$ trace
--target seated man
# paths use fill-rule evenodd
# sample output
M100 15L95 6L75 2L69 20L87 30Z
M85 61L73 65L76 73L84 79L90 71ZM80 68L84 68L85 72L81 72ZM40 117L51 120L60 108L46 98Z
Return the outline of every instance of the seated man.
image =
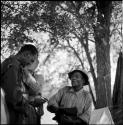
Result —
M66 86L61 89L53 96L49 99L47 108L51 113L55 113L57 115L53 118L61 125L63 124L78 125L86 125L89 123L91 112L92 103L92 99L90 93L84 90L83 87L84 85L88 85L89 83L88 79L88 75L83 71L79 70L75 70L71 72L68 75L71 81L72 86Z

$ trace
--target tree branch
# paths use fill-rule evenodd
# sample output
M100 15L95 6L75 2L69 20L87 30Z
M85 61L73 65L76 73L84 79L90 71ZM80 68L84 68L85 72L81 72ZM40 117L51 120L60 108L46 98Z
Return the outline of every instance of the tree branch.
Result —
M74 52L74 53L79 60L81 64L81 65L84 69L84 64L83 64L81 59L76 51L70 44L69 40L67 40L67 42L69 46Z

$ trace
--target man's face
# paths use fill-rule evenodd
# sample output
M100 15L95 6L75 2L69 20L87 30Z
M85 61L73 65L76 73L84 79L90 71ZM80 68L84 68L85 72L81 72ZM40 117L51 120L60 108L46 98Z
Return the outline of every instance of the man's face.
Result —
M39 63L38 56L36 54L34 62L33 61L30 65L26 66L28 70L34 71L37 67Z
M72 74L71 79L71 83L73 87L80 87L80 89L83 85L85 81L81 74L78 72L76 72Z

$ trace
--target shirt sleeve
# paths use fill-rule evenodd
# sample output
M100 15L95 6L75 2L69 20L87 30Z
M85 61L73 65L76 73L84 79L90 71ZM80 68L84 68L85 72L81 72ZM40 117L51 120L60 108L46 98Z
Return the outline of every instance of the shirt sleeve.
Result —
M59 109L59 105L63 95L64 91L65 88L60 89L55 95L54 95L50 98L48 102L48 106L47 107L52 105L53 106L58 107Z
M92 99L90 94L89 93L86 95L85 106L82 113L78 116L79 118L83 120L87 123L89 123L91 113L92 109Z
M29 89L29 93L32 95L36 95L40 93L41 95L41 90L42 86L38 81L32 74L28 72L27 76L26 74L27 80L25 83L28 85Z
M18 81L19 79L18 80L18 75L21 75L19 74L18 73L18 67L14 65L13 65L10 67L9 68L6 73L4 79L5 79L5 83L4 88L7 102L14 106L15 105L21 102L23 98L22 93L21 87Z

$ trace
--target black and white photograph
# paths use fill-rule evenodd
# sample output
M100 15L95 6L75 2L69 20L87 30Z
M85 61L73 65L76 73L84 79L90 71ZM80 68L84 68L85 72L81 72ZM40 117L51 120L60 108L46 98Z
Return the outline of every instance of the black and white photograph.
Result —
M105 1L101 0L95 1L1 1L1 2L1 82L0 86L1 92L1 113L0 124L15 124L56 125L103 125L101 124L110 125L119 125L123 124L123 1Z

